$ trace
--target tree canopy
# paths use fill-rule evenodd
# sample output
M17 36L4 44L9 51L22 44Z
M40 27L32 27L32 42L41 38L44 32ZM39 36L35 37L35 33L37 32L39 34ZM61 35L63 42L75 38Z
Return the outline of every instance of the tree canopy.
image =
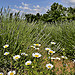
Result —
M69 7L68 8L63 6L63 5L57 3L53 3L50 8L50 9L47 10L46 13L45 13L41 15L40 13L35 14L37 15L31 14L23 14L21 17L25 18L23 19L25 20L29 21L27 22L37 21L41 20L45 22L51 22L60 21L71 20L75 20L75 8ZM9 11L7 12L5 8L4 12L8 13L4 15L6 15L6 18L8 14L10 20L12 20L13 17L15 18L15 22L16 21L20 20L20 10L19 12L14 14L14 17L13 14L14 13L9 13ZM0 19L4 17L3 14L5 13L2 13L3 7L2 7L0 11ZM8 6L8 8L7 11L9 8Z

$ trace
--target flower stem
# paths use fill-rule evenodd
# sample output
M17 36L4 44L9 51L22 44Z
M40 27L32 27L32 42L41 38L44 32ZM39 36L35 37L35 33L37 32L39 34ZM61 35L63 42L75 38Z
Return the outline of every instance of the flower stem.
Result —
M50 54L50 64L51 62L51 52Z
M11 72L12 70L12 55L11 57Z

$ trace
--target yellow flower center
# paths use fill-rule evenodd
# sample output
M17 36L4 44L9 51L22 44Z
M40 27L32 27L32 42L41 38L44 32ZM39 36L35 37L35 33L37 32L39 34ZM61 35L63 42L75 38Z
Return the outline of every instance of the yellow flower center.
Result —
M53 51L48 51L51 53L53 53Z
M2 75L1 73L0 75Z
M36 44L36 46L39 46L39 44Z
M24 54L27 56L28 56L28 54Z
M66 49L63 48L62 50L64 51Z
M4 54L7 55L8 55L8 53Z
M34 68L34 66L31 67Z
M47 50L49 50L48 48Z
M27 65L30 65L30 63L27 63Z
M32 46L33 48L35 47L33 46Z
M51 68L51 66L48 66L48 68Z
M51 43L54 44L56 43Z
M6 49L8 46L5 46Z
M15 59L18 59L20 57L15 57Z
M14 75L13 71L12 73L11 71L10 75Z
M39 57L39 55L35 55L35 57Z

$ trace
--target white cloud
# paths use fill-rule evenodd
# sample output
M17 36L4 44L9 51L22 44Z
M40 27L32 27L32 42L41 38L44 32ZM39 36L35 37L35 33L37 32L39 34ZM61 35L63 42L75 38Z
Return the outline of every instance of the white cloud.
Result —
M28 7L27 7L23 6L25 7L19 6L20 9L25 10L32 10Z
M18 8L18 6L16 5L13 7Z
M37 6L33 5L34 8L40 8L40 6L38 4Z
M31 14L29 13L33 14L40 13L41 14L46 13L47 9L48 11L48 6L44 7L40 7L40 5L38 5L34 6L36 5L25 4L23 1L20 6L15 5L15 7L14 5L15 9L12 9L12 11L17 12L20 10L22 10L19 12L23 13L26 12L24 13Z
M18 7L21 9L23 9L23 7L21 6Z
M28 5L30 4L24 4L24 2L22 2L22 5L26 7L30 6Z
M47 13L45 12L49 9L42 7L38 8L34 8L33 11L36 13L41 13L39 14Z
M30 11L30 8L28 7L24 7L24 9L29 9Z
M70 2L75 3L75 0L70 0Z
M40 8L39 4L38 6L37 4L37 8Z
M75 7L75 0L62 0L62 4L63 3L68 6L71 7Z
M20 10L15 9L11 9L12 12L16 12L16 13L20 11Z

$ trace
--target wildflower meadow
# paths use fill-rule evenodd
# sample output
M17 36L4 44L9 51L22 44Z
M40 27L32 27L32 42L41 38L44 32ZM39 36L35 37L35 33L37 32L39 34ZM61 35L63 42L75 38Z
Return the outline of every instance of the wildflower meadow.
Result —
M67 21L63 23L57 23L59 22L53 23L45 23L41 21L37 22L28 23L27 21L13 21L15 20L9 21L7 20L0 23L0 75L74 75L75 69L75 22L73 21L69 23L68 21Z

